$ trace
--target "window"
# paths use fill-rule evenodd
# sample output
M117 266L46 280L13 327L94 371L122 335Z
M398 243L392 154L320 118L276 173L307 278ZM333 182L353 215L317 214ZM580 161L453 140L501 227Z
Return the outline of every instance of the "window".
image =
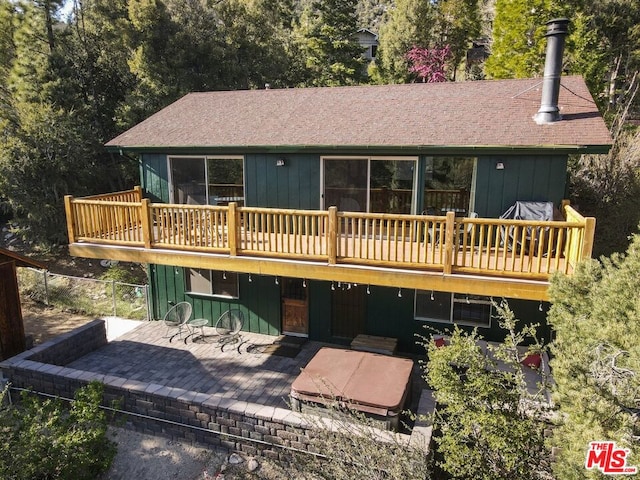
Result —
M417 290L415 294L415 310L414 315L415 319L454 324L484 327L490 327L491 323L492 307L491 298L482 296L443 292L433 292Z
M470 203L475 172L476 161L475 157L427 157L426 162L423 201L423 211L429 214L440 215L450 210L465 216L473 207Z
M228 298L239 298L238 274L233 272L225 272L202 269L194 268L185 268L186 288L188 293L218 296Z
M169 157L172 203L200 205L227 205L231 202L237 202L241 207L244 203L243 170L243 157L213 156L209 157Z
M323 157L323 204L325 209L331 206L335 206L341 211L408 214L415 212L414 199L417 159L413 157Z

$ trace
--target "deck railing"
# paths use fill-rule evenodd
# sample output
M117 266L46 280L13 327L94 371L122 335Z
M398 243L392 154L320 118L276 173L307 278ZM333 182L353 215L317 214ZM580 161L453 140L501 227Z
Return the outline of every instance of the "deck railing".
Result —
M580 260L591 256L595 219L583 217L568 205L563 205L564 221L531 221L457 217L450 211L445 216L376 214L352 212L338 212L335 206L325 211L239 207L234 203L224 206L207 206L150 203L148 199L126 202L115 200L130 195L135 198L137 190L110 195L108 200L104 196L79 199L65 197L69 239L71 243L83 242L228 254L232 256L260 256L321 261L330 264L350 264L441 271L445 273L462 273L532 279L545 279L554 271L570 273Z

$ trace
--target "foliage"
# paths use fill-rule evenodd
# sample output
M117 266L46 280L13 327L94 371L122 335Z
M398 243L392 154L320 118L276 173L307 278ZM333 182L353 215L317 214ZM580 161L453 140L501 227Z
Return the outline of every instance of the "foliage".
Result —
M542 72L544 64L544 56L546 45L544 38L546 31L545 23L553 17L550 0L496 0L495 9L495 18L493 26L493 41L491 55L485 63L485 70L488 75L495 78L517 78L537 76Z
M355 4L348 0L316 0L303 13L296 31L297 42L299 50L305 61L305 71L303 84L309 86L333 86L359 84L364 78L364 65L363 50L353 35L357 30L357 18L355 12Z
M594 260L581 263L571 277L558 275L553 278L549 292L552 303L548 319L557 334L552 346L554 379L557 385L554 396L559 408L561 423L554 429L553 444L562 448L553 469L558 478L569 479L596 478L596 473L589 474L584 468L586 450L590 441L604 440L615 441L619 447L631 449L629 464L636 465L640 462L638 441L640 433L638 402L640 387L638 372L640 368L640 259L640 236L635 234L626 255L615 254L598 262Z
M508 333L504 344L487 346L487 354L480 346L478 332L466 333L456 326L447 346L438 346L432 341L424 341L429 358L426 368L426 378L433 391L438 404L433 425L441 431L435 438L438 466L453 478L500 479L532 479L547 478L549 465L546 460L548 453L544 447L544 423L541 418L545 412L544 390L547 386L544 380L538 392L528 392L521 362L525 356L516 348L524 342L531 342L529 352L543 352L546 348L537 342L535 333L537 325L528 326L517 332L517 319L504 301L497 309L501 326Z
M570 164L570 180L571 200L584 215L593 216L597 219L594 249L595 256L608 255L614 252L622 252L628 247L631 234L637 231L640 220L640 130L634 134L628 132L620 134L608 155L583 155Z
M545 22L553 18L564 16L571 18L570 30L566 44L564 70L571 74L580 74L584 76L602 111L608 110L615 114L628 96L634 77L640 66L640 50L637 46L640 39L640 30L637 26L640 21L640 3L626 0L573 0L565 2L554 0L496 0L492 52L485 65L485 70L488 75L495 78L532 77L541 75L543 70L545 45L544 36L546 31ZM637 98L634 109L638 109Z
M438 43L447 45L450 50L450 62L451 66L450 75L451 79L456 80L456 71L465 58L468 50L472 41L478 39L481 33L482 25L479 4L479 0L441 0L436 3L437 9L437 25Z
M5 406L0 412L0 427L2 431L3 441L0 445L0 478L19 480L43 480L48 479L93 480L99 474L108 469L115 455L115 444L107 438L107 419L105 413L99 408L103 390L102 384L93 382L76 392L75 400L67 410L59 399L40 400L35 395L24 392L18 405ZM8 393L6 389L1 396L3 400Z
M377 83L406 83L410 78L406 53L415 45L422 47L430 47L434 38L432 27L435 21L434 5L430 2L421 0L396 0L394 8L388 10L384 21L380 28L379 46L374 77Z
M409 444L407 438L387 431L381 431L375 421L353 410L340 408L337 403L319 412L322 417L311 414L305 414L304 419L313 430L311 447L321 455L298 454L294 456L287 469L290 477L335 480L369 479L374 480L403 480L411 478L426 480L431 477L424 445Z
M448 44L440 48L436 47L430 49L422 48L415 46L408 52L406 56L410 63L409 71L416 74L424 83L433 83L446 81L446 63L452 53Z

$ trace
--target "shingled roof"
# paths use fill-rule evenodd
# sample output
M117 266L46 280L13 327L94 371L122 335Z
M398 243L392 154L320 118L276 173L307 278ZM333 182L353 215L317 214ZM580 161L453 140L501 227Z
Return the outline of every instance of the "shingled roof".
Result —
M347 87L256 90L190 93L107 143L107 147L131 150L208 148L257 149L337 147L352 148L410 148L422 150L447 147L476 149L489 148L564 148L582 151L607 151L611 138L595 103L582 78L577 76L562 76L559 103L562 121L546 125L537 125L532 118L539 109L542 79L526 79Z

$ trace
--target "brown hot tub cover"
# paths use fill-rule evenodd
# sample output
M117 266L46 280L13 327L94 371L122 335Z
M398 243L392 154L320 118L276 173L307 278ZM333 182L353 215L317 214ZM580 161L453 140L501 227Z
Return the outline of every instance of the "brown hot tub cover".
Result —
M319 403L327 403L335 400L352 404L358 410L383 416L396 415L402 410L409 388L413 364L411 360L372 353L352 350L322 347L294 381L291 388L291 395L294 399L311 401Z

